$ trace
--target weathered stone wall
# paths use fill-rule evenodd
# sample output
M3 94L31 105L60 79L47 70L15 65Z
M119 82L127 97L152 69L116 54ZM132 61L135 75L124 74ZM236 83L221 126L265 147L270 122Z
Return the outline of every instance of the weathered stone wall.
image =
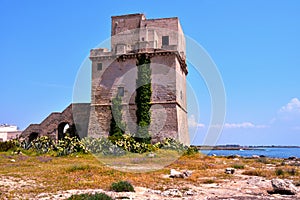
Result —
M186 109L185 72L184 72L176 54L165 52L160 52L162 53L149 55L151 60L151 68L152 72L151 81L152 85L151 110L151 122L149 130L152 135L153 142L160 141L166 137L170 137L181 141L188 145L188 139ZM92 104L89 129L89 136L93 137L108 136L109 132L111 117L111 112L110 108L112 99L116 96L118 87L124 87L123 106L123 120L126 124L126 133L132 134L136 132L136 114L135 97L137 73L136 60L137 62L137 55L127 57L123 59L115 59L113 62L110 58L106 61L104 58L98 59L93 58L92 71L96 73L93 75ZM104 72L97 70L97 66L94 62L99 63L101 60ZM105 66L107 62L110 66Z
M149 130L152 135L153 142L160 141L167 137L176 139L186 144L189 144L189 138L187 124L186 101L186 80L187 70L185 60L185 42L183 34L178 18L151 19L147 20L143 14L134 14L122 16L113 16L111 33L112 37L112 52L105 49L99 49L91 50L90 54L90 58L92 62L91 104L72 104L61 113L51 113L41 124L32 124L22 133L23 137L28 137L31 133L35 132L41 135L47 135L54 138L58 138L58 126L64 122L70 125L75 124L79 132L80 137L90 136L95 138L104 136L108 136L111 119L111 108L112 99L118 94L118 88L124 88L124 96L122 97L123 111L123 119L126 124L126 133L134 133L136 130L136 112L135 97L137 73L137 69L136 65L137 59L141 53L145 53L150 57L152 73L151 122ZM169 36L169 45L162 46L162 36ZM139 31L118 35L120 32L139 28Z
M20 137L23 138L29 138L30 134L34 133L38 133L38 136L48 136L52 138L53 139L58 139L58 129L59 125L64 124L69 124L70 126L74 124L81 128L79 128L79 135L82 137L86 136L87 131L87 127L89 115L90 104L71 104L62 112L56 112L52 113L45 119L39 124L32 124L23 131ZM74 111L74 116L73 114Z
M80 138L83 138L87 136L88 134L88 128L89 124L90 112L91 107L89 103L73 103L72 106L72 113L73 121L75 124L77 132Z
M93 105L92 107L91 105L91 110L90 114L88 132L88 137L98 138L101 137L106 137L109 135L109 131L111 119L112 118L111 113L110 105Z
M185 41L183 33L181 26L177 17L168 18L150 19L146 19L143 14L130 14L132 15L114 16L112 17L111 52L113 54L119 55L128 53L132 51L141 51L141 49L145 49L149 48L169 50L175 50L179 52L183 57L185 54ZM162 43L162 36L169 36L169 45L163 45Z
M184 144L189 145L190 143L190 138L188 132L188 126L187 111L183 109L183 108L178 105L176 107L177 118L178 128L178 140L182 142Z
M159 48L166 49L167 47L166 45L165 48L162 44L162 36L169 36L169 46L176 45L177 47L178 43L178 18L176 17L172 18L152 19L148 19L141 22L141 28L143 28L147 27L147 29L153 29L155 30L158 37L158 43L157 47Z
M139 28L140 26L141 20L145 19L145 18L144 14L130 14L128 15L116 16L112 16L111 30L111 34L112 36L125 31Z
M178 121L177 117L176 104L172 103L166 103L162 104L156 104L152 105L151 113L151 117L152 121L150 126L150 130L149 130L152 136L152 142L156 142L164 140L166 138L173 138L177 140L179 140L178 133ZM159 109L156 108L158 107Z

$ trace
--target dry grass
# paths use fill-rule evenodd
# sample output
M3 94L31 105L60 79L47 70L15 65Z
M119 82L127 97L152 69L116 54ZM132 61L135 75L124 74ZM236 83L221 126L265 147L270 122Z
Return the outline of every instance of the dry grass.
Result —
M234 175L228 175L224 173L224 168L235 166L243 166L244 169L237 169L245 172L243 174L254 176L261 176L269 178L276 177L275 170L281 168L284 172L284 177L287 178L289 177L300 182L298 171L299 167L280 166L281 160L271 160L277 166L273 169L268 169L263 162L252 159L241 159L237 161L230 159L218 157L212 157L204 156L199 154L191 156L184 156L163 168L159 170L151 172L138 173L117 171L102 164L99 159L92 155L84 155L82 154L65 157L36 156L14 155L13 156L6 153L0 153L0 176L8 176L22 179L23 180L34 180L37 187L31 188L24 187L17 190L11 190L9 195L26 193L36 194L44 192L56 192L60 190L76 189L99 188L109 190L111 184L121 180L128 181L135 186L145 187L162 190L176 186L180 186L184 187L187 183L195 185L215 183L219 182L225 179L229 179L234 178ZM101 159L108 162L118 162L122 163L126 162L131 164L132 166L136 165L155 166L155 162L150 162L150 160L139 158L136 160L130 157L118 160L107 157ZM177 179L163 178L163 175L169 174L171 168L178 170L183 170L187 169L193 171L193 175L186 179ZM14 158L15 162L10 161Z

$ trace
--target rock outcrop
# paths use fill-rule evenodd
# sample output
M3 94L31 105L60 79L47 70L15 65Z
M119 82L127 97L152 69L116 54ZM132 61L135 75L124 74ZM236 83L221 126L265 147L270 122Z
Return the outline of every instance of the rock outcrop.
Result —
M235 173L235 169L233 168L226 168L225 171L226 174L234 174Z
M271 182L273 189L273 190L269 192L269 193L285 195L296 195L298 191L297 187L293 184L291 180L273 179Z
M192 171L185 170L181 171L178 171L174 169L171 169L170 174L170 176L168 177L173 178L187 178L191 176L192 175Z

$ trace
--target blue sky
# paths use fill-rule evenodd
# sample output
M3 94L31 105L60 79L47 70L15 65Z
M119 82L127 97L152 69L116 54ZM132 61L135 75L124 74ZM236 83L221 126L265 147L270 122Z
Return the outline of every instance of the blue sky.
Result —
M39 123L50 113L54 111L61 111L72 102L73 87L76 76L81 64L91 49L110 36L110 16L131 13L145 13L148 18L154 18L178 16L185 34L197 41L209 54L218 68L222 77L226 91L227 101L225 127L217 143L222 144L232 143L247 144L281 144L300 145L300 49L300 2L296 0L248 0L240 1L236 0L218 1L214 0L198 1L155 0L151 1L83 1L73 0L31 1L0 0L0 7L1 81L0 122L18 125L22 129L26 128L30 123ZM190 119L193 125L199 127L195 137L194 143L200 144L205 136L210 121L211 113L210 97L204 81L194 76L191 68L188 80L197 93L200 112L199 121Z

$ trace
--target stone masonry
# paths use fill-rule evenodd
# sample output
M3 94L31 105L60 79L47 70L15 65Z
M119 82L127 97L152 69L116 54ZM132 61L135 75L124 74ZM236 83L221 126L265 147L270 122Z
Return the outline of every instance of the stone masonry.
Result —
M107 137L109 132L111 117L111 101L117 94L121 94L123 103L123 120L126 124L126 128L125 132L131 134L136 131L135 102L135 96L137 73L137 59L142 54L146 54L151 61L152 78L151 117L151 124L149 129L153 142L160 141L167 137L174 138L185 144L189 144L189 138L187 120L186 91L186 83L187 67L185 59L185 42L183 33L178 18L146 19L143 14L129 14L131 15L115 16L112 17L111 31L111 51L104 48L92 49L90 52L90 59L92 62L92 84L91 111L88 135L94 137Z
M22 133L22 137L29 138L35 136L47 135L53 138L58 139L63 136L62 130L66 124L71 125L75 124L80 137L90 136L91 137L107 137L109 133L110 124L112 117L111 110L112 100L117 94L122 96L122 104L123 120L126 125L125 133L131 134L136 131L136 113L135 97L137 73L137 60L141 54L145 54L151 61L150 67L152 71L151 80L152 95L151 98L151 123L149 129L153 142L160 141L167 137L176 139L185 144L190 144L187 120L186 83L187 67L185 57L185 41L182 29L177 17L172 18L146 19L145 14L131 14L120 16L113 16L111 23L111 50L103 48L93 49L90 52L90 59L92 63L91 104L72 104L65 109L62 113L51 113L41 124L32 124Z
M31 124L22 132L21 137L27 139L33 139L39 136L48 136L51 138L56 140L64 137L64 128L67 124L70 126L75 125L79 135L81 138L86 136L87 134L84 135L84 133L87 133L90 108L90 103L81 103L79 104L71 104L62 112L53 112L39 124Z

